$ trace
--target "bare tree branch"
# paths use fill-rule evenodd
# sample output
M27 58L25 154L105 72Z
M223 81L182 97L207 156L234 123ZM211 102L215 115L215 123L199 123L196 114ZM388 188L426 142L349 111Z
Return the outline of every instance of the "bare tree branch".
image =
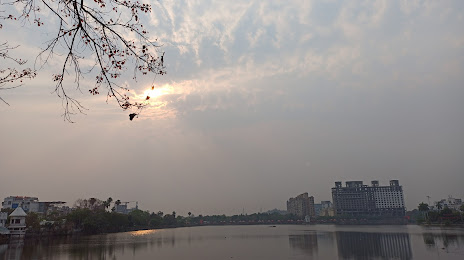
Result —
M151 5L129 0L96 0L92 1L76 0L11 0L1 5L12 5L21 7L21 12L16 16L9 14L2 18L7 20L26 21L32 21L33 25L43 28L44 23L41 14L42 8L49 10L52 16L58 19L59 23L56 27L56 32L54 37L50 39L36 60L42 66L56 55L65 57L59 73L52 75L55 83L55 93L62 99L64 120L72 122L71 115L84 112L85 108L80 102L68 94L69 84L64 84L70 75L70 68L74 77L75 87L80 90L80 80L87 74L95 73L95 86L89 89L89 94L98 95L102 89L106 92L107 100L114 98L123 110L134 108L140 111L146 104L131 101L127 93L130 89L117 83L118 79L126 72L128 64L134 65L134 72L132 77L135 81L139 74L145 75L151 73L158 75L165 75L164 53L159 50L160 46L148 38L148 33L139 19L139 14L151 12ZM94 65L84 72L81 68L80 63L83 59L93 59Z
M0 90L7 90L16 88L22 85L23 79L30 79L36 77L36 72L29 68L18 70L14 68L0 68ZM3 43L0 43L0 59L3 63L7 60L11 61L16 64L20 66L20 65L24 65L27 61L20 59L16 59L9 55L9 51L14 49L19 46L12 47L8 45L8 41ZM9 103L5 101L1 96L0 100L4 102L5 104L9 105Z

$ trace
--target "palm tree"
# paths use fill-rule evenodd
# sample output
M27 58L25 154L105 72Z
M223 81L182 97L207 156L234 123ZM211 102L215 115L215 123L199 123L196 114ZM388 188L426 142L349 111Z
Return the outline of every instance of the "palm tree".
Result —
M188 212L188 213L189 218L192 214L191 212Z
M440 201L436 202L436 206L438 210L441 210L443 208L442 203L443 202Z
M425 212L425 217L427 221L428 217L429 205L425 203L424 204L423 202L419 204L418 209L421 212Z
M419 204L418 209L420 211L428 211L429 209L429 205L427 203L423 203L423 202Z
M113 199L110 197L105 201L103 203L103 207L104 205L105 209L108 209L110 206Z

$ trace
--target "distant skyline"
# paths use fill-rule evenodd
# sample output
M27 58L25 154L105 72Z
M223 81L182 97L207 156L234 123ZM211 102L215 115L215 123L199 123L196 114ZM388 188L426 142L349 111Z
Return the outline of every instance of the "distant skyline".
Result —
M149 1L153 6L151 15L140 18L149 24L150 35L164 45L167 75L142 78L137 82L124 78L131 88L132 98L137 99L150 92L152 105L133 121L128 121L128 113L120 110L112 99L107 105L105 95L89 96L86 90L95 86L90 77L82 81L82 92L73 93L89 110L83 115L75 115L75 124L63 123L61 100L54 95L51 75L56 71L58 62L53 62L39 71L38 77L20 88L0 92L10 106L0 103L0 198L15 195L35 196L42 200L62 200L72 203L79 198L120 199L124 201L139 201L139 207L152 211L204 214L240 214L244 208L248 213L277 208L284 209L288 198L307 192L318 202L331 199L331 189L336 181L362 180L367 184L374 179L387 186L390 179L397 179L403 187L407 209L411 210L430 196L432 202L449 196L464 198L464 119L464 30L464 1L329 1L162 1ZM30 67L51 33L46 29L4 21L0 36L14 46L21 45L11 53L26 58ZM54 19L48 19L49 27L57 23ZM154 81L155 91L148 92Z
M281 210L286 211L287 205L285 204L271 208L267 208L259 207L259 209L254 208L249 210L243 207L240 212L231 212L227 215L232 215L246 213L248 214L253 213L265 212L275 210ZM127 201L128 208L134 208L138 205L144 205L143 201L131 200L126 200L122 198L115 198L111 197L113 198L113 202L119 199L121 201L124 203ZM439 201L443 199L447 199L449 195L448 196L439 198L434 198L425 196L426 200L421 201L429 204L430 199L430 205L434 205L434 203ZM323 199L319 200L315 197L314 204L319 204L323 201L329 201L333 202L331 194L329 199ZM144 208L139 206L139 209L146 211L154 212L163 211L162 209L150 209ZM192 211L185 211L185 209L172 210L177 212L177 214L184 215ZM1 200L2 202L4 198L11 196L21 196L36 197L30 195L10 194L12 195L2 197ZM76 200L67 201L65 205L73 207ZM289 198L294 198L306 192L302 192L285 199L285 203ZM407 210L412 210L417 209L418 204L411 208L407 208ZM380 183L380 186L388 186L390 183ZM215 212L209 214L218 214L222 215L225 212ZM370 180L369 183L362 180L365 185L371 186ZM48 200L44 200L39 198L39 201L57 201L53 199ZM98 199L104 200L109 197L98 197ZM173 211L166 211L163 213L168 214ZM196 215L201 214L206 215L201 212L197 212ZM346 181L342 182L342 186L345 187L345 182ZM81 197L78 199L85 198L92 198L90 197ZM335 187L335 185L331 185L330 192L332 187ZM312 196L310 193L307 195Z

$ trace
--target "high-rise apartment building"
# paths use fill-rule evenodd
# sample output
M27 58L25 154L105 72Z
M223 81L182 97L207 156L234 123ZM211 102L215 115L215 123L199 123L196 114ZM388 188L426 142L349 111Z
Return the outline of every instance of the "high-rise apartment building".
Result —
M293 214L302 219L306 217L307 216L315 216L314 200L314 196L308 196L308 192L301 194L294 198L290 198L287 202L287 212L291 214Z
M335 215L339 216L343 215L356 216L370 215L371 216L405 216L405 209L402 185L401 187L398 180L391 180L389 186L379 186L379 181L371 181L372 186L364 185L362 181L347 181L345 187L342 187L342 182L335 182L335 187L332 188L332 195L335 212Z

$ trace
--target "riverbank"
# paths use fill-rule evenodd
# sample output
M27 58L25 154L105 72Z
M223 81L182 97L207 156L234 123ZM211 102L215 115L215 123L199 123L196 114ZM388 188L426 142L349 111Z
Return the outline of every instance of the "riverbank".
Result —
M373 225L373 222L368 222L360 220L356 221L352 220L351 221L331 222L318 222L306 223L302 221L296 221L292 223L271 223L273 222L265 223L253 223L249 222L235 223L205 223L200 225L176 226L166 226L154 228L146 226L144 227L134 227L119 231L95 233L91 235L99 235L130 232L149 230L158 230L173 229L187 227L198 227L231 226L264 226L275 227L289 225L316 225L323 226L327 225L344 226L385 226L398 226L407 225L425 227L432 227L458 229L464 229L464 225L462 224L447 225L441 224L423 224L405 223L403 222L399 223L391 221L381 222L383 221L376 221ZM25 241L38 241L57 238L65 238L80 237L90 235L83 232L27 232L24 238ZM0 244L7 244L9 241L7 237L2 240L0 236Z
M427 227L442 227L446 228L447 227L460 228L464 228L464 223L460 223L456 224L454 223L448 224L450 223L431 223L429 224L418 224L416 225Z

